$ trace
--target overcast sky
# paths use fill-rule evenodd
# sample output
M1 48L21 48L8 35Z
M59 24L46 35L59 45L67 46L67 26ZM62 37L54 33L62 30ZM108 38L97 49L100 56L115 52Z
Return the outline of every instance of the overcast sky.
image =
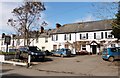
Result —
M94 3L96 2L44 2L46 9L46 11L42 12L42 16L40 20L45 21L48 23L48 26L46 26L47 29L51 28L55 28L55 24L58 23L60 23L62 25L72 23L79 22L94 21L103 19L107 18L105 19L111 19L115 17L114 14L115 13L117 12L117 9L115 9L112 11L111 12L113 13L109 13L109 15L107 10L103 10L104 7L108 7L108 8L112 6L113 6L111 2L102 3L100 2ZM0 11L1 9L0 16L0 33L1 33L5 32L3 33L11 34L15 33L15 30L9 26L7 25L7 21L8 19L13 17L12 13L11 12L14 8L19 6L23 3L19 2L0 2ZM101 16L106 15L103 17Z

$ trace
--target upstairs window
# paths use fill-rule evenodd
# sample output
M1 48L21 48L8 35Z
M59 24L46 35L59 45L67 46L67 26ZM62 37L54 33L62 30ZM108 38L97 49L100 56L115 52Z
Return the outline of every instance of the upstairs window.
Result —
M103 32L101 32L101 39L103 39Z
M86 33L86 39L88 39L88 33Z
M52 41L57 41L58 39L58 35L52 35Z
M48 38L45 38L45 43L49 42L48 41Z
M86 34L84 33L85 34L81 34L81 39L86 39Z
M69 40L71 40L71 34L69 34Z
M107 38L113 38L112 34L110 33L112 32L108 32Z
M64 38L64 40L67 40L67 37L65 33Z
M105 32L105 38L107 38L107 32Z
M80 35L80 40L82 37L80 33Z
M58 35L56 35L56 42L58 39Z
M94 33L94 39L96 39L96 33Z
M54 36L52 34L52 41L54 41Z

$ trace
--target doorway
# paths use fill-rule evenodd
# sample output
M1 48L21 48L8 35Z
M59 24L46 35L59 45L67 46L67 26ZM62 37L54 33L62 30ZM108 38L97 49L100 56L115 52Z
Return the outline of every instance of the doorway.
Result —
M93 55L94 54L98 53L97 52L97 45L91 45Z

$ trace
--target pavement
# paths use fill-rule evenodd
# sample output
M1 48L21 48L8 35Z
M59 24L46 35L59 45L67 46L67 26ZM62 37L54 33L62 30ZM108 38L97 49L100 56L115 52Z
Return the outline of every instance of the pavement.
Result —
M107 61L102 60L101 56L99 55L86 55L82 56L68 57L60 58L62 57L53 57L49 56L47 57L45 62L37 61L32 62L36 65L33 65L29 68L24 67L20 66L15 66L8 64L2 64L2 75L4 76L8 75L7 76L11 75L16 76L20 75L18 76L112 76L110 77L114 76L118 76L120 73L119 69L118 69L120 65L120 61L116 61L112 63Z

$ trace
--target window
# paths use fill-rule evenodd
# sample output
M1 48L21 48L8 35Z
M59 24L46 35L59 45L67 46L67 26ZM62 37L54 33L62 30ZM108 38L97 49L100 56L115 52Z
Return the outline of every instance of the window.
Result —
M1 45L4 45L4 42L2 40Z
M65 48L68 48L70 46L67 44L65 44Z
M105 38L107 38L107 32L105 32Z
M94 39L96 39L96 33L94 33Z
M103 32L101 32L101 39L103 39Z
M112 38L112 35L110 34L109 33L108 38Z
M86 50L86 45L82 45L82 50Z
M111 47L115 47L115 44L111 44Z
M56 42L58 39L58 35L56 35Z
M88 39L88 33L86 33L86 39Z
M20 45L20 39L18 39L17 42L18 45Z
M80 39L86 39L86 34L84 33L85 34L81 34L81 36L82 38Z
M80 35L80 40L81 38L81 33Z
M64 38L64 40L67 40L67 37L65 33Z
M54 41L54 36L52 34L52 41Z
M45 38L45 43L49 42L48 41L48 38Z
M42 51L45 51L45 47L42 47Z
M71 40L71 34L69 34L69 40Z
M57 49L57 45L53 45L53 50L56 50Z

